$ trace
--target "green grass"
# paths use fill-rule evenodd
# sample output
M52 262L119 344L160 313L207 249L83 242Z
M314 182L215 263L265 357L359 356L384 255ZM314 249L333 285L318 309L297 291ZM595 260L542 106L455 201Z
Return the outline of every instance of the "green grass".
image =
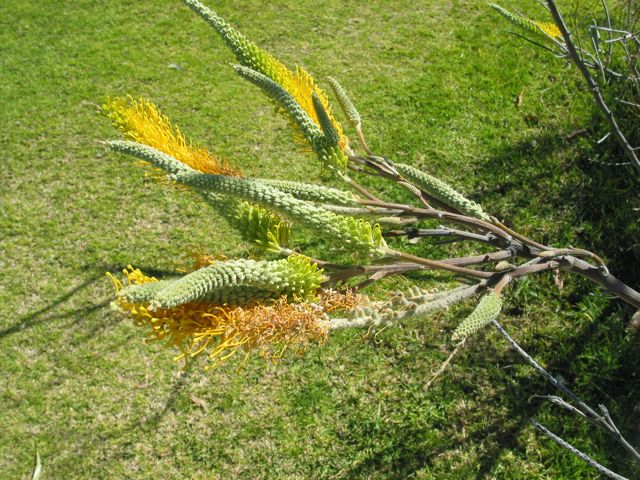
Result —
M177 0L134 2L22 2L6 0L0 6L0 140L4 152L0 196L0 478L28 478L37 447L43 464L42 478L260 478L439 479L443 478L576 479L599 478L590 468L535 433L527 422L533 415L608 466L627 475L637 475L611 440L531 395L552 392L492 331L476 337L429 392L423 385L450 352L449 336L471 304L368 334L363 331L339 332L321 347L273 366L255 358L238 374L233 363L207 373L199 362L184 371L171 359L176 352L143 341L143 332L108 309L114 292L104 272L118 272L129 263L158 275L173 272L191 247L238 256L246 251L235 233L190 195L153 182L131 160L108 152L97 141L118 136L95 108L108 95L148 96L198 142L211 147L250 174L302 179L319 178L318 164L292 144L288 126L256 89L237 78L230 67L231 55L208 27ZM329 74L339 79L357 102L372 149L393 158L420 166L448 180L521 231L551 245L586 247L605 254L615 272L637 287L637 183L625 173L587 161L588 157L608 158L602 147L593 147L591 137L569 142L564 138L574 130L599 124L576 72L503 32L507 25L480 0L373 2L241 2L216 2L215 9L254 40L290 64L301 63L319 79ZM508 295L503 322L530 352L593 404L606 403L628 437L636 441L640 399L638 338L624 330L630 311L577 278L565 277L566 288L559 292L549 277L519 283ZM417 251L441 254L447 250L423 246Z

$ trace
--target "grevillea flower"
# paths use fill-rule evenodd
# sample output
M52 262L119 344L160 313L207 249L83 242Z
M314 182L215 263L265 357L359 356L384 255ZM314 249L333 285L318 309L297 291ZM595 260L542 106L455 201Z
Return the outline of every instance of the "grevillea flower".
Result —
M555 39L563 39L562 34L560 30L555 23L547 22L533 21L534 24L543 32L549 36Z
M562 40L562 34L555 23L538 21L530 19L518 12L514 13L510 12L499 5L495 4L488 4L506 18L513 24L523 29L536 34L541 35L547 38L551 38L555 40Z
M157 292L149 292L150 296L145 298L151 308L166 309L189 302L242 304L255 293L256 298L277 298L284 295L290 298L313 299L324 278L322 270L307 257L300 255L291 255L285 259L271 261L242 259L214 263L165 284ZM140 299L139 288L131 288L121 292L126 297Z
M328 331L326 313L353 308L359 303L359 297L352 293L322 292L316 302L296 302L284 296L268 302L262 302L241 306L230 304L202 303L189 302L169 308L150 310L147 302L130 300L123 292L135 286L149 288L161 282L129 266L124 272L128 285L126 286L109 274L117 291L117 299L113 306L130 316L136 325L150 328L150 339L165 340L168 346L177 347L181 352L175 359L187 359L205 353L211 361L209 368L214 367L238 353L243 351L245 358L254 351L275 362L289 349L299 353L307 349L311 344L324 342Z
M290 233L290 223L283 219L273 212L255 204L241 201L210 192L199 192L206 202L219 212L234 227L239 231L243 238L253 245L263 249L277 251L283 246L287 245ZM125 140L113 140L106 143L112 150L134 156L143 162L169 174L190 173L197 173L197 171L168 154L147 145ZM167 179L163 176L159 177Z
M120 130L127 139L149 146L169 155L200 172L221 174L233 176L240 176L241 172L217 158L204 148L193 146L190 140L188 141L177 125L173 124L154 104L145 99L134 100L130 97L117 97L106 101L102 108L105 113L111 120L114 126Z
M339 122L332 115L327 95L318 86L311 75L301 67L296 67L295 71L290 70L281 62L268 52L262 49L228 24L223 18L197 0L183 0L186 4L212 26L234 53L239 63L269 77L287 91L319 127L320 123L312 99L313 94L317 95L340 137L339 143L342 150L346 150L348 141Z
M276 105L284 110L297 133L303 136L318 156L325 166L332 168L346 169L348 158L340 146L340 137L331 117L324 108L316 93L312 93L313 106L316 113L316 120L312 119L310 115L302 108L294 97L279 84L268 76L258 71L242 65L235 65L236 72L244 78L260 88Z

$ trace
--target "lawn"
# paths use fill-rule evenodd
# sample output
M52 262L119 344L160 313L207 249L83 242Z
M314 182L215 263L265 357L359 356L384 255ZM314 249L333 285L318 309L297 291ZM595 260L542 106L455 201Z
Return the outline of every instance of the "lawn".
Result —
M600 479L592 469L537 434L528 422L534 416L606 465L627 476L639 475L613 441L534 395L555 393L491 330L474 337L430 390L424 386L451 350L450 334L473 304L404 322L380 331L341 331L321 346L272 364L255 356L238 372L239 360L208 371L203 360L184 366L174 361L175 351L145 340L145 332L109 308L114 292L105 272L118 273L129 264L160 277L186 265L191 250L244 256L246 248L226 223L191 194L156 182L131 160L108 151L99 141L119 136L97 109L107 96L149 97L198 143L211 148L250 175L309 180L322 177L318 162L292 142L289 126L256 89L234 75L233 57L213 31L178 0L21 2L5 0L0 4L0 115L3 174L0 178L0 451L0 478L30 478L36 450L43 461L42 479L124 478L263 479L440 479L445 478ZM602 125L575 70L505 32L509 26L481 0L365 2L273 2L238 0L208 4L246 35L290 65L302 64L322 83L331 74L354 96L373 150L441 176L523 233L554 246L576 246L602 253L616 275L638 288L637 183L625 169L607 167L609 144L593 146ZM605 403L627 437L636 442L640 435L640 339L626 328L632 311L582 280L565 276L562 291L547 276L519 283L508 293L502 323L532 354L592 404ZM443 255L443 247L421 246L423 254ZM383 287L391 290L411 282L394 280ZM421 276L426 287L442 276ZM398 200L402 194L376 190ZM586 127L587 135L570 135Z

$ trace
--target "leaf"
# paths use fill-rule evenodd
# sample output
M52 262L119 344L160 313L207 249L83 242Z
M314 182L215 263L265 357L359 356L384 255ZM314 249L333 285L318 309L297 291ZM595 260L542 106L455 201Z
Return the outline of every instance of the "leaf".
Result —
M36 461L34 469L32 473L31 480L38 480L40 479L42 470L41 459L39 455L39 453L36 449Z

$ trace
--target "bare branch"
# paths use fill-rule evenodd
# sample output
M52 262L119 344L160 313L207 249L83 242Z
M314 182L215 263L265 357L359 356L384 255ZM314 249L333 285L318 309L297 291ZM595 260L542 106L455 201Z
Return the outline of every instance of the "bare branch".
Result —
M624 477L610 470L599 463L564 440L560 437L556 435L534 419L532 419L531 424L539 431L545 435L557 444L566 449L583 460L602 474L614 480L630 480L626 477Z

